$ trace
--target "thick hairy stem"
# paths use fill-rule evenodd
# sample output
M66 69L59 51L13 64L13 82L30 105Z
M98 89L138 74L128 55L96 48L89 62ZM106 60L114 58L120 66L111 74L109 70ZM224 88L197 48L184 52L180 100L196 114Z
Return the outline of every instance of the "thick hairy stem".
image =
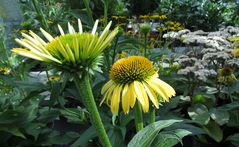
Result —
M151 105L150 112L150 124L155 122L155 108L152 106Z
M138 133L142 128L143 130L143 121L142 110L139 102L137 101L134 107L135 124L136 130Z
M111 145L108 137L105 130L99 114L95 101L93 96L92 91L90 84L89 75L85 75L81 80L78 75L75 75L74 77L74 81L77 89L80 95L87 110L90 113L90 117L92 125L95 127L96 131L101 143L102 143L103 147L111 147Z

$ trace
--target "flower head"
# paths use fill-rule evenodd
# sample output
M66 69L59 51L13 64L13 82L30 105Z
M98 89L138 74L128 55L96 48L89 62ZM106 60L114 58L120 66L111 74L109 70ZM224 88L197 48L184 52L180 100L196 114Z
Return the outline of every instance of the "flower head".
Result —
M66 68L69 70L73 69L79 71L83 69L90 69L98 65L100 56L102 52L105 48L111 44L111 42L116 35L119 30L115 29L111 32L110 31L111 22L109 23L100 35L96 32L98 23L98 19L95 23L92 32L83 32L82 25L80 19L78 19L78 23L79 31L76 31L70 23L68 23L68 33L65 33L60 25L58 25L59 30L61 35L54 37L44 30L40 28L40 30L47 40L46 42L33 32L29 30L29 35L22 32L23 39L16 39L16 43L17 42L25 48L13 48L12 51L17 54L30 58L46 62L51 63L59 67Z
M10 73L11 69L7 67L0 67L0 74L8 75Z
M162 80L158 79L158 74L154 69L153 65L147 58L140 56L132 56L121 59L114 63L110 71L110 81L105 84L102 89L100 93L104 94L101 104L106 100L106 103L110 105L111 111L115 114L117 114L119 109L120 99L122 102L122 106L124 113L128 113L130 108L134 107L136 100L140 103L144 112L148 112L149 108L149 98L154 105L157 109L159 106L159 101L158 96L161 96L164 101L169 101L169 97L170 98L176 94L173 88Z
M51 75L53 76L49 76L48 79L50 81L59 81L60 80L60 76L56 75Z

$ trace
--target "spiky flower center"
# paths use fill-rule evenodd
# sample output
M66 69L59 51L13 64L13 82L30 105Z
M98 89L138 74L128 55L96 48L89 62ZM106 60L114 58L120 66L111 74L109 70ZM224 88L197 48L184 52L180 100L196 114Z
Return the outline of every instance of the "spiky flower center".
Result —
M146 58L142 56L132 56L128 57L121 59L114 63L110 71L110 78L115 82L121 84L125 84L130 83L134 81L144 81L146 80L155 74L155 71L152 63Z

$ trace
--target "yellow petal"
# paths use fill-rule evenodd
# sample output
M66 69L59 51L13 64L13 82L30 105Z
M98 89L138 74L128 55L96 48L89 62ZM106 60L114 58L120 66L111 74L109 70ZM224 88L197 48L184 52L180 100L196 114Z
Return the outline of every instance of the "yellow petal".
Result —
M123 89L122 94L122 107L125 114L128 114L130 106L130 92L128 84L126 84Z
M168 97L175 96L176 92L175 91L170 85L163 81L157 78L156 81L160 84L164 86L167 90L168 92L169 90L170 96Z
M148 85L146 82L143 82L144 87L150 99L156 108L159 108L159 105L157 97L154 92Z
M163 93L165 92L161 90L157 84L154 84L156 83L152 81L154 80L150 79L146 81L147 84L161 96L164 100L168 100L168 99L165 93Z
M131 83L129 86L129 93L130 103L130 107L133 108L135 104L136 100L136 96L134 90L135 92L134 87L134 83Z
M29 33L33 38L39 42L44 46L48 45L47 44L46 42L33 32L30 30Z
M65 34L61 26L58 24L58 28L62 36L65 35Z
M114 89L113 95L111 101L111 111L114 112L112 113L117 115L118 113L120 98L120 93L122 89L122 87L123 86L119 85Z
M92 31L93 36L96 32L99 20L97 19L95 22L94 26L92 30Z
M148 97L142 84L143 83L137 82L139 81L134 81L134 85L135 93L137 97L137 100L141 103L143 111L146 112L148 112L149 108L149 104Z
M176 93L172 87L168 84L161 80L157 78L154 79L155 83L159 86L157 87L160 87L163 92L164 90L164 93L168 96L166 97L170 98L176 94Z
M41 61L44 61L44 59L40 57L28 50L20 48L13 48L12 51L13 52L22 56L30 58Z
M104 94L106 90L107 90L112 86L114 82L111 80L109 81L105 84L101 90L101 94Z
M75 31L72 25L68 22L68 30L70 34L75 34Z
M111 97L112 95L112 93L114 89L116 86L117 85L113 83L108 87L110 88L108 88L104 91L104 95L102 101L101 99L100 107L105 100L106 99L107 106L109 103L109 99L113 97ZM109 83L108 81L107 83Z
M44 30L45 29L40 28L40 30L44 36L45 36L48 41L52 41L54 39L49 33Z
M78 19L78 23L79 33L82 34L83 32L82 24L80 19Z

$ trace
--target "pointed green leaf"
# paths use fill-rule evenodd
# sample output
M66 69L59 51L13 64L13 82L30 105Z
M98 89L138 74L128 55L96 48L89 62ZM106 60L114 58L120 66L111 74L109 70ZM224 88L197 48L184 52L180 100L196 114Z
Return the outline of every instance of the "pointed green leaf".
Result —
M161 129L168 127L173 124L178 122L182 122L182 120L161 120L149 125L136 134L130 142L129 141L128 147L134 147L138 146L143 147L149 147L150 145L153 141Z

